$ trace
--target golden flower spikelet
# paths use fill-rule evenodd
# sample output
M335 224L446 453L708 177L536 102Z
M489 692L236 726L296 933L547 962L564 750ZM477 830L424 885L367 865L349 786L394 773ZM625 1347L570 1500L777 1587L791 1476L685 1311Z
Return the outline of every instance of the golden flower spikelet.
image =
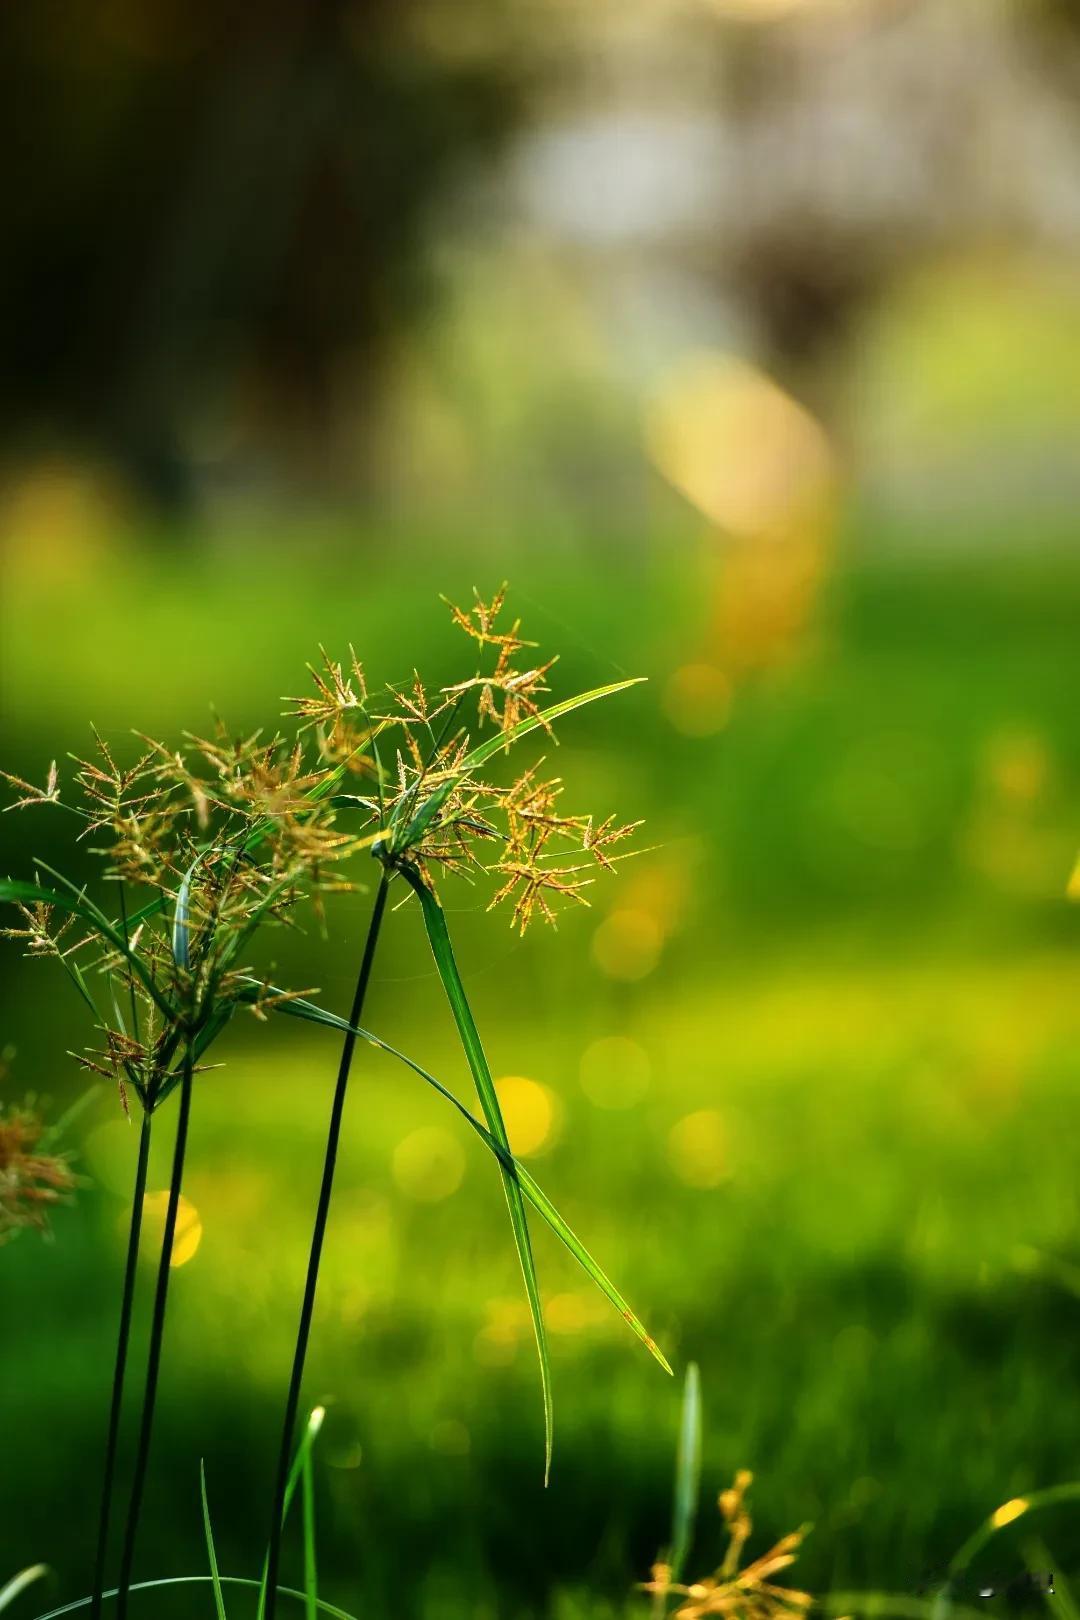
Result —
M752 1532L752 1522L745 1498L753 1477L749 1470L738 1470L732 1486L720 1493L718 1503L728 1535L728 1547L720 1567L710 1576L688 1584L672 1582L670 1566L660 1562L653 1567L651 1580L641 1588L661 1601L672 1595L682 1600L674 1612L674 1620L704 1620L707 1616L724 1615L736 1620L798 1620L813 1604L812 1594L776 1584L771 1578L794 1562L809 1527L805 1526L781 1538L768 1552L740 1569L743 1550Z

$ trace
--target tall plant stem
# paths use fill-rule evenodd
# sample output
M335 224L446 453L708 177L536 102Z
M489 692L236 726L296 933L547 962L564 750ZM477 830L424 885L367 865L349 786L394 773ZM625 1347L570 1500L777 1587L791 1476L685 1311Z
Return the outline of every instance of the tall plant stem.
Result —
M106 1443L102 1475L101 1499L91 1612L92 1620L100 1620L102 1608L116 1457L133 1308L134 1293L151 1136L152 1114L144 1109L141 1127L121 1303L119 1327Z
M177 1129L170 1186L154 1303L142 1413L122 1555L117 1598L117 1620L126 1620L128 1600L136 1540L148 1463L155 1407L173 1248L186 1150L191 1106L193 1063L192 1042L188 1038L184 1053Z
M272 1508L265 1580L265 1620L272 1620L275 1614L283 1512L319 1271L333 1185L345 1101L356 1038L355 1029L362 1015L387 898L389 874L384 871L377 891L351 1008L350 1030L344 1035L331 1111L321 1183L310 1248L307 1273L285 1411Z

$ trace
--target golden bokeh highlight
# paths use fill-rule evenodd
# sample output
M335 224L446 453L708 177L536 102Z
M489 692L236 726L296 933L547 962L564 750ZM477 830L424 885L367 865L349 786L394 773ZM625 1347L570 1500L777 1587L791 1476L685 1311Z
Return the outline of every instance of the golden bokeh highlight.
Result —
M657 967L663 944L663 933L656 919L646 911L623 909L611 913L596 929L592 942L592 953L597 964L608 977L634 983L648 976Z
M436 1203L448 1198L458 1190L465 1175L465 1153L457 1138L441 1127L422 1127L410 1133L397 1144L392 1154L391 1167L395 1183L405 1195L419 1202Z
M1030 1505L1028 1499L1021 1497L1008 1500L991 1515L990 1523L995 1529L999 1529L1014 1521L1025 1513Z
M622 1110L634 1107L648 1091L651 1077L651 1065L647 1052L636 1042L624 1036L609 1036L592 1042L583 1053L580 1062L580 1083L588 1099L597 1107L609 1110Z
M545 1302L544 1311L545 1322L549 1331L557 1335L572 1336L582 1333L603 1319L604 1313L603 1302L598 1296L584 1291L575 1290L557 1293Z
M495 1081L496 1090L514 1156L525 1158L542 1152L551 1146L557 1138L561 1125L562 1110L558 1098L550 1088L526 1077L508 1076Z
M645 441L655 465L670 483L719 528L736 536L785 536L806 524L832 496L833 460L826 436L814 417L761 370L730 354L703 353L691 356L671 373L646 411Z
M178 1204L173 1247L170 1264L174 1270L190 1262L200 1247L203 1235L203 1226L197 1207L181 1194ZM155 1241L142 1249L143 1259L154 1260L153 1247L159 1247L163 1238L169 1198L168 1191L145 1193L143 1208L144 1232Z
M993 735L986 748L985 765L990 782L999 797L1018 806L1032 804L1043 794L1052 779L1054 762L1046 739L1034 731L1002 730Z
M841 5L853 6L857 3L865 4L867 0L703 0L707 9L725 19L764 24L781 21L791 16L817 10L837 9Z
M485 1321L474 1341L474 1355L477 1361L486 1366L506 1366L513 1362L518 1353L523 1336L530 1331L530 1320L527 1306L519 1299L501 1298L487 1301L485 1309Z
M644 432L647 451L660 474L702 514L723 542L716 552L719 576L706 588L711 596L709 643L702 662L718 664L733 683L747 673L783 664L801 646L810 627L830 555L839 497L838 469L829 439L815 416L759 368L732 354L703 350L685 357L665 378L645 411Z
M982 750L977 794L963 836L962 851L970 863L1003 892L1029 900L1047 902L1061 897L1062 871L1071 858L1073 847L1072 828L1061 818L1057 788L1060 769L1049 739L1030 728L1001 728L990 735Z
M719 1186L728 1176L727 1134L722 1117L717 1110L706 1109L690 1113L678 1121L669 1132L667 1147L669 1161L677 1177L689 1186L701 1189L710 1189Z
M96 468L57 460L26 468L0 489L0 543L8 585L17 582L71 585L91 574L115 549L115 535L123 530L126 504L115 479Z
M1071 901L1080 903L1080 856L1078 856L1069 879L1067 887L1067 896Z
M684 665L674 671L665 685L662 702L666 716L677 730L687 736L701 738L713 736L722 731L729 721L732 702L732 687L730 679L723 670L711 664L698 662Z

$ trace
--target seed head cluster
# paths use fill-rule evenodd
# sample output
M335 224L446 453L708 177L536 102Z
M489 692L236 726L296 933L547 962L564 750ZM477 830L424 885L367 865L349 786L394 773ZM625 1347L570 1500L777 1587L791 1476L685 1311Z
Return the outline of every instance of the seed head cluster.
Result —
M18 1104L0 1101L0 1246L21 1229L32 1228L46 1233L51 1208L66 1199L75 1189L76 1181L67 1156L51 1151L52 1133L47 1129L36 1099L30 1097ZM6 1064L0 1058L0 1081L7 1076Z
M805 1526L781 1538L769 1551L740 1569L743 1550L753 1530L746 1498L753 1477L749 1470L738 1471L731 1487L721 1492L718 1503L729 1541L723 1563L711 1576L689 1584L673 1582L671 1568L663 1562L654 1565L652 1579L641 1588L662 1602L672 1595L682 1600L674 1611L674 1620L705 1620L709 1616L724 1615L736 1620L801 1620L814 1601L810 1593L776 1584L773 1577L794 1563L809 1527Z
M312 669L315 695L291 700L291 712L315 730L324 762L334 767L346 753L353 769L369 773L373 787L353 800L365 816L374 854L392 869L409 864L433 891L439 874L451 873L470 879L485 874L496 881L489 908L508 902L513 926L522 934L536 916L555 926L558 902L584 904L598 869L614 870L613 846L630 836L641 823L618 824L612 815L598 823L590 816L562 811L563 781L542 775L542 758L506 784L485 769L529 731L540 730L554 744L553 722L537 702L549 690L546 678L556 659L534 664L517 656L534 645L522 638L518 619L499 629L507 592L504 585L488 603L478 596L467 610L448 602L453 623L476 644L482 667L465 679L430 690L415 671L409 685L387 688L378 703L369 698L363 671L354 654L348 674L324 654L322 668ZM477 746L468 729L473 714L478 733L492 727L495 737Z
M67 811L79 821L78 837L102 863L103 901L38 861L34 882L4 885L19 914L1 933L22 942L27 954L58 961L94 1015L99 1040L77 1058L86 1069L115 1081L126 1108L131 1091L151 1111L178 1085L183 1058L198 1066L240 1005L261 1016L283 1000L312 992L272 990L254 978L248 956L261 929L295 925L304 907L321 919L326 894L353 887L357 852L368 850L391 876L405 872L432 890L447 875L492 882L491 907L505 903L519 933L537 916L554 925L560 904L588 904L586 891L599 872L613 870L637 825L564 811L562 779L545 774L541 758L508 780L500 780L500 759L533 730L554 744L553 719L596 694L542 708L555 658L535 662L518 620L505 620L505 586L487 602L477 595L467 610L448 603L452 620L475 650L475 667L457 682L431 688L419 678L371 691L355 651L343 665L324 652L308 695L287 700L286 731L235 735L218 719L206 735L186 734L177 748L138 733L133 762L120 761L112 744L95 731L89 758L74 758L70 796L52 764L43 787L3 773L16 794L10 809L46 806Z

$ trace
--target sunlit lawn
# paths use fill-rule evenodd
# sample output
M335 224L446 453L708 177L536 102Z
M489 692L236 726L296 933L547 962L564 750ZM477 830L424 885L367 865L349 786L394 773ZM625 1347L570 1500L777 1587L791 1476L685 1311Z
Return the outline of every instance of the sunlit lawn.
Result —
M647 816L655 845L590 912L518 946L467 888L453 892L465 971L516 1134L532 1168L674 1358L702 1363L709 1496L740 1463L754 1468L760 1534L815 1520L800 1579L909 1590L1000 1500L1080 1472L1080 1414L1072 1397L1080 1307L1061 1264L1079 1258L1075 1164L1080 1128L1080 1005L1074 915L1063 901L1078 813L1077 570L1071 565L847 568L826 600L816 646L738 694L728 728L709 739L687 737L666 716L663 684L687 651L692 581L642 556L612 598L597 565L578 564L569 587L526 560L527 591L569 627L536 626L586 677L607 678L603 657L654 678L612 721L567 732L557 765L585 797ZM307 1388L329 1404L319 1493L326 1594L371 1614L516 1614L545 1608L557 1587L567 1614L621 1599L665 1537L678 1393L562 1253L538 1237L556 1374L556 1453L552 1488L542 1491L542 1423L533 1351L499 1187L483 1151L414 1077L372 1052L356 1072ZM268 1483L332 1080L334 1037L246 1022L198 1088L187 1194L198 1217L176 1288L141 1566L148 1574L202 1569L197 1464L205 1457L223 1567L250 1574L268 1510ZM175 594L184 569L175 556L157 571L163 593L140 625L121 574L87 582L87 611L104 616L114 584L138 679L81 655L69 641L41 648L9 599L9 727L16 768L42 764L90 718L168 727L215 697L250 717L258 694L294 691L313 642L350 634L394 655L393 604L424 647L441 645L435 592L457 586L460 566L428 567L420 583L382 561L370 610L359 569L351 602L312 579L264 560L246 601L239 559L222 564L223 600ZM88 1186L48 1247L26 1237L0 1255L4 1432L0 1524L5 1566L43 1557L57 1568L56 1599L85 1591L133 1133L105 1097L78 1128ZM469 1095L415 915L398 913L368 1022ZM7 962L18 1083L66 1097L76 1086L59 1051L89 1039L46 969ZM280 971L343 1004L352 962L315 941L313 969L285 942ZM355 942L365 909L358 896L331 918ZM24 609L46 590L28 574L20 585ZM151 1182L166 1184L167 1126Z

